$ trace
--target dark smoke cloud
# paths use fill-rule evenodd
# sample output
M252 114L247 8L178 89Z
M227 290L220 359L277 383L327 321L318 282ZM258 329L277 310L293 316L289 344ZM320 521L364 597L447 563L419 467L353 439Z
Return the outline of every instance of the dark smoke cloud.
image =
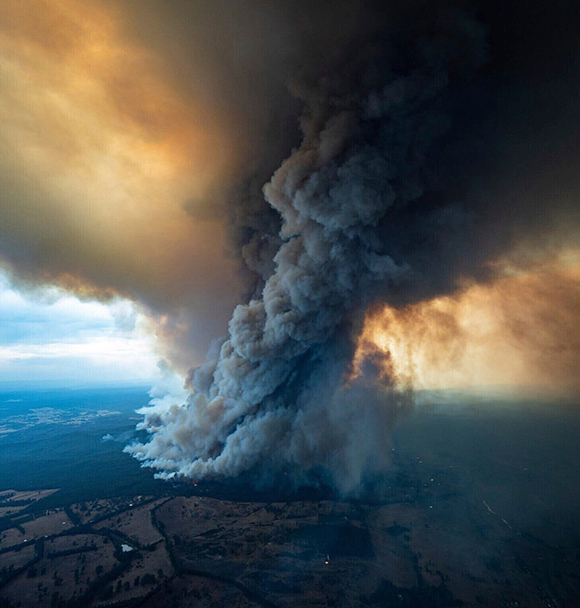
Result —
M316 77L324 66L333 65L358 36L379 27L369 8L358 3L239 1L82 0L57 4L36 0L26 7L16 0L7 0L0 8L0 70L3 84L0 93L0 262L20 285L58 285L89 298L127 297L141 305L156 324L157 334L173 364L185 371L201 360L212 338L223 333L240 294L259 293L265 277L273 272L273 256L279 245L280 217L263 201L262 186L299 141L300 100L288 91L290 80Z
M132 446L127 450L169 479L177 474L195 478L238 474L270 462L306 468L321 464L333 473L335 483L346 492L356 489L370 464L380 468L387 456L389 416L406 404L393 394L343 383L352 354L348 336L368 305L379 300L400 306L454 290L466 278L483 280L493 275L492 262L513 249L514 244L570 211L566 200L544 201L540 193L553 180L556 162L530 180L526 173L538 160L538 149L518 151L506 161L496 157L529 121L542 115L529 91L534 83L505 84L494 72L493 48L488 48L488 28L464 10L427 7L401 15L382 32L369 32L346 49L340 64L323 65L317 74L297 74L291 90L302 101L301 142L263 188L265 202L278 213L281 224L279 234L257 229L244 246L248 252L257 233L266 243L265 260L276 250L260 294L234 310L226 340L216 343L204 365L191 373L191 396L185 406L147 412L142 426L153 434L148 444ZM511 115L510 96L518 89L524 97L525 118ZM514 201L510 189L514 177L519 185L529 180L529 191ZM569 174L561 186L575 191L575 176Z

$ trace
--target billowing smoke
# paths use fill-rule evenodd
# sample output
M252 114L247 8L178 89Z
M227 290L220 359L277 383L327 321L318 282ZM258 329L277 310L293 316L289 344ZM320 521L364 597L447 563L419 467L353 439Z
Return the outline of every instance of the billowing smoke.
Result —
M407 397L375 378L372 364L355 381L351 370L358 337L370 306L402 309L508 273L527 272L550 257L578 247L579 125L577 119L580 45L573 5L568 0L423 2L267 0L62 2L35 1L35 11L14 0L1 6L0 71L8 85L0 100L0 263L26 284L57 284L92 297L124 296L136 302L153 320L172 366L182 369L199 361L199 352L229 324L228 336L212 344L205 362L190 373L187 396L174 403L158 394L141 427L151 434L148 442L127 449L163 477L233 476L255 468L303 472L321 466L345 492L357 489L366 471L380 470L388 460L389 425L408 407Z
M0 8L0 261L20 286L58 285L87 298L129 298L152 319L166 358L185 374L191 365L200 363L212 339L226 331L231 311L243 294L254 291L256 277L272 272L272 254L278 246L279 217L264 204L261 188L299 140L299 100L288 91L288 82L304 74L314 78L363 32L378 29L367 6L329 2L271 2L267 0L169 0L161 3L154 0L66 0L62 2L6 0Z
M358 338L353 370L355 377L372 363L378 373L399 386L412 388L417 400L439 398L441 390L478 387L479 392L489 396L491 390L509 387L517 395L533 393L536 398L553 401L557 398L577 399L580 392L580 327L577 320L580 307L580 266L557 258L541 269L484 283L472 284L451 294L399 308L379 304L367 312L364 327Z
M487 59L486 29L464 12L437 11L416 22L403 20L404 26L393 30L387 40L373 38L360 42L354 57L346 57L341 68L319 76L319 81L294 84L294 92L303 99L302 142L280 166L262 190L267 204L279 214L281 226L271 274L266 277L260 296L234 310L227 339L215 344L205 364L191 372L191 395L184 406L146 412L143 427L153 435L148 443L129 447L128 451L167 478L181 475L196 479L221 475L234 476L258 466L325 467L342 490L351 491L359 485L364 472L383 465L388 454L388 426L393 413L405 406L405 398L346 381L352 354L349 337L367 306L379 298L400 303L453 288L457 266L463 274L480 272L480 264L465 258L464 242L472 228L471 204L453 200L444 190L449 178L440 175L441 158L458 160L463 144L452 131L454 105Z

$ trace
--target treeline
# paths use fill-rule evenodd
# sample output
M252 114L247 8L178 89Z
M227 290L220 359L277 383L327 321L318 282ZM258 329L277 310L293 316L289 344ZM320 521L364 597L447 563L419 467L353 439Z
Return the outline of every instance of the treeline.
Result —
M58 551L46 554L47 559L51 559L88 552L97 551L98 547L95 545L87 545L89 546L84 546L66 550Z

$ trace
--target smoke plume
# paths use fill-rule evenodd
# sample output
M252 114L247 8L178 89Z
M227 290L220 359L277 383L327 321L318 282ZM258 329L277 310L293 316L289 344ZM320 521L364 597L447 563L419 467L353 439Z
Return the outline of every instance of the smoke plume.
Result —
M530 272L549 258L578 247L578 64L580 47L573 6L564 0L423 2L219 0L212 2L126 0L52 4L35 0L40 10L24 13L19 2L8 0L4 23L22 26L2 30L0 69L11 84L0 108L15 120L0 126L0 258L18 280L28 284L58 284L91 297L126 296L142 307L153 321L171 364L180 370L198 363L212 336L228 333L211 344L205 361L189 372L188 396L175 402L158 395L139 428L149 431L149 440L126 449L164 478L233 476L258 468L302 472L321 467L343 491L355 491L367 473L382 469L388 461L389 427L409 405L406 393L395 390L396 377L362 364L353 375L353 363L361 363L357 343L370 308L406 311L464 288Z
M578 312L580 308L580 267L575 259L572 265L557 259L550 267L539 269L535 272L503 278L487 283L470 285L453 294L419 302L399 309L379 304L366 315L364 327L358 339L353 371L355 376L364 373L365 366L374 365L378 374L398 385L416 390L438 391L455 388L525 387L542 399L558 396L577 397L579 392L580 362L580 328L578 324Z
M191 372L191 395L184 406L146 412L143 427L152 433L151 441L127 449L166 479L180 474L191 478L238 475L257 466L326 467L342 490L351 491L358 486L365 471L385 464L390 416L406 406L403 398L346 380L353 353L350 339L367 307L378 300L400 306L454 290L465 277L482 280L494 274L488 263L507 250L519 225L512 212L533 209L529 201L504 211L506 192L495 193L494 201L486 183L476 192L472 181L489 160L489 153L504 135L491 139L478 129L477 120L486 106L474 96L483 89L480 73L489 58L487 28L462 10L426 10L406 16L383 37L357 41L356 51L316 79L293 82L293 91L302 101L301 142L263 187L265 202L279 214L280 229L277 235L264 235L270 245L279 243L260 293L247 304L237 306L230 321L228 338L215 344L205 364ZM487 142L483 152L477 150L477 139L464 135L471 127ZM542 206L526 218L534 227L547 210ZM464 115L469 103L475 104L471 114Z

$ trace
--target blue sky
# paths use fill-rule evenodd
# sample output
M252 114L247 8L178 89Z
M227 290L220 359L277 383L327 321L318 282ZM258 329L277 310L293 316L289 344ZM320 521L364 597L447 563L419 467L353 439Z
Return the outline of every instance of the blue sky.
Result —
M131 303L125 300L118 300L112 303L86 302L54 289L31 293L19 292L0 271L0 385L20 386L35 385L65 386L149 383L159 376L153 337L146 332L144 317L136 311Z

